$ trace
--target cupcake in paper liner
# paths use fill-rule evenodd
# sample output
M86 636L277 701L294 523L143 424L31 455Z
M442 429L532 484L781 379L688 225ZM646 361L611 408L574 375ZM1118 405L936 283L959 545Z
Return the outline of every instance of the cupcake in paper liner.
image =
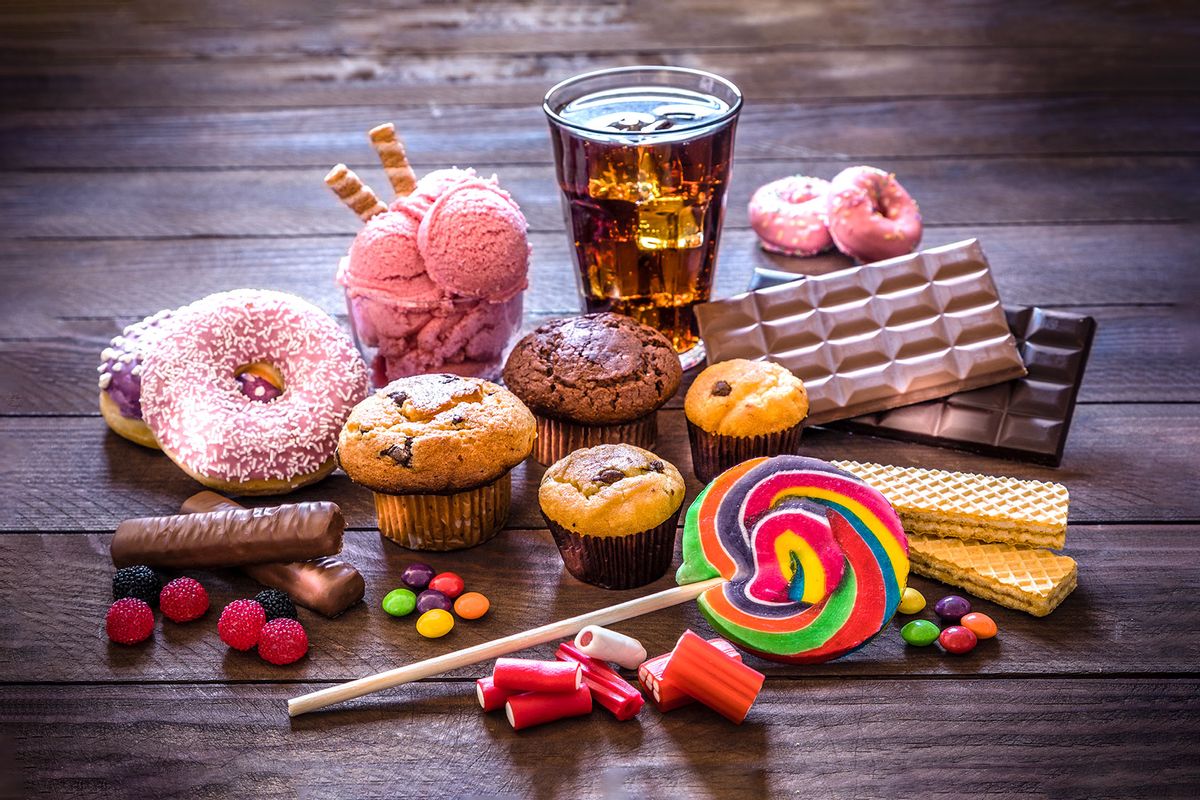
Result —
M512 393L486 380L447 374L417 375L392 382L356 406L340 434L338 460L352 481L373 490L379 529L384 536L408 548L422 550L456 550L474 546L491 538L505 525L511 501L510 470L530 454L536 433L533 415Z
M548 468L539 487L539 505L568 571L579 580L605 588L628 589L651 583L667 573L673 558L678 519L685 493L684 481L676 467L647 450L627 444L604 444L571 452Z
M725 470L748 459L797 452L804 421L808 412L808 397L802 381L785 368L774 363L735 359L712 364L699 374L685 396L685 408L694 472L699 481L706 484Z
M675 394L683 377L679 359L670 342L661 333L626 316L612 313L599 313L551 321L539 327L519 341L508 358L503 373L505 383L534 413L539 431L533 458L546 466L577 449L601 444L628 443L644 448L652 448L657 434L656 411Z

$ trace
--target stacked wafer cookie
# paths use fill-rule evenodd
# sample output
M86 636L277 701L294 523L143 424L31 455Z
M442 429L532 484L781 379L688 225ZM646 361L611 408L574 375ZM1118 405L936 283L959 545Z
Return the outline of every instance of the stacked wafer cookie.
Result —
M913 572L963 589L979 597L1037 616L1049 615L1076 586L1078 568L1072 558L1052 552L1065 546L1069 495L1061 484L938 470L843 461L834 464L862 478L889 499L899 515L909 539L911 565Z

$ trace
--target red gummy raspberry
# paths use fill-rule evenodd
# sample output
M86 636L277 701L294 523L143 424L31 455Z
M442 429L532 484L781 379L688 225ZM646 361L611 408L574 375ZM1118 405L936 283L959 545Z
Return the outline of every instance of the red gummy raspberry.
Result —
M152 610L146 602L140 599L127 597L113 603L106 615L106 629L108 637L113 641L121 644L130 645L144 641L153 633L154 619Z
M268 662L277 665L285 665L296 661L305 655L308 649L308 637L302 625L294 619L282 617L269 621L261 630L258 646L259 655Z
M189 622L199 618L207 612L210 604L207 592L199 582L189 577L182 577L171 581L161 591L159 599L160 609L166 617L177 623Z
M232 648L243 651L251 649L258 643L261 630L266 622L266 614L261 605L254 600L242 599L228 604L222 612L218 622L218 632L222 641Z

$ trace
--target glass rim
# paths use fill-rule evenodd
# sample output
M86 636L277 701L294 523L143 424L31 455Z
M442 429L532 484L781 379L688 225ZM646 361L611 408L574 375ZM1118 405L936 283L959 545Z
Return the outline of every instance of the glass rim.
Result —
M550 106L550 97L572 85L604 76L626 74L664 72L710 79L726 87L733 95L734 101L727 110L696 127L683 130L646 132L642 131L604 131L603 136L638 138L654 138L656 133L677 135L693 131L705 131L736 118L743 106L743 93L733 82L717 74L703 70L675 66L633 65L602 69L578 74L563 80L551 87L544 95L542 109L549 119L556 124L579 131L595 134L602 133L588 127L565 119Z

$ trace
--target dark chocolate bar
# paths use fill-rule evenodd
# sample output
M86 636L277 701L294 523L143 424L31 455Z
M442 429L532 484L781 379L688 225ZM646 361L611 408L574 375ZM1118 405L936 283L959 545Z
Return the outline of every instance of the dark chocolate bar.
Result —
M1076 401L1097 326L1092 317L1034 307L1005 307L1005 315L1029 374L1007 382L938 399L830 423L828 427L911 442L950 447L983 454L1057 467L1061 461ZM751 285L756 289L802 278L783 271L757 269Z

